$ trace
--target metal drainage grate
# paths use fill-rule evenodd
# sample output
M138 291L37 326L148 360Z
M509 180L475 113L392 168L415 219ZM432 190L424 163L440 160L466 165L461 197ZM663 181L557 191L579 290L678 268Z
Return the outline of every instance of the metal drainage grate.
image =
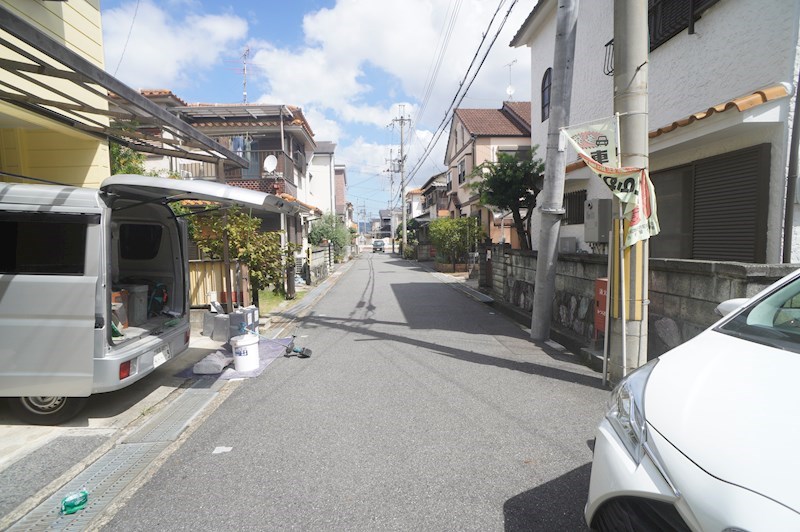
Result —
M127 444L118 446L100 458L44 502L8 529L10 531L68 530L85 530L93 519L106 508L123 489L135 478L168 446L170 442L153 442L151 443ZM60 503L64 497L85 488L89 493L89 499L85 508L77 513L70 515L60 515Z
M175 441L189 422L213 399L216 393L213 389L188 389L167 408L158 413L141 427L125 438L124 443L134 443Z

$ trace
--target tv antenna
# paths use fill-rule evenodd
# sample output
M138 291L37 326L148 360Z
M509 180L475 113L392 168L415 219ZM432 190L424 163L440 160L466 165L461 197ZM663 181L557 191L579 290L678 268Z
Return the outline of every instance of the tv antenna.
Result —
M243 70L243 103L247 105L247 61L249 56L250 50L249 46L246 46L242 56Z
M511 69L513 65L517 62L517 59L513 59L512 61L504 66L507 66L509 70L509 83L506 89L506 93L509 99L509 101L513 101L513 96L515 89L511 82Z

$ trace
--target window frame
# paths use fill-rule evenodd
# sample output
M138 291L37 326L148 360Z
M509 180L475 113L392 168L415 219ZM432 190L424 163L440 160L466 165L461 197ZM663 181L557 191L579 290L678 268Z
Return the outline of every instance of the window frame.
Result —
M551 100L552 78L552 68L548 66L542 78L541 89L541 121L544 122L549 118L549 113Z

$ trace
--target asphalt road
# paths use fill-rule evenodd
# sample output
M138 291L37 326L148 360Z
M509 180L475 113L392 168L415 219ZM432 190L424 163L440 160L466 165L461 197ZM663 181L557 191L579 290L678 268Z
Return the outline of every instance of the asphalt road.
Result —
M105 530L585 530L582 513L587 491L594 426L603 414L608 392L601 387L600 377L569 354L530 343L526 332L490 307L474 301L417 266L394 255L366 254L351 263L330 290L298 324L298 344L314 350L311 359L280 358L256 379L246 380L216 409L106 523Z

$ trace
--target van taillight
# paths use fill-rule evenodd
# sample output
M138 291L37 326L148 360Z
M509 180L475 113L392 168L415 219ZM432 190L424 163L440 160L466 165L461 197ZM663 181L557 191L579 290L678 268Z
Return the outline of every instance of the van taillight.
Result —
M131 361L127 361L120 364L119 369L119 379L122 380L130 376L131 372Z
M184 343L187 344L189 343L190 339L190 332L188 329L185 333Z

